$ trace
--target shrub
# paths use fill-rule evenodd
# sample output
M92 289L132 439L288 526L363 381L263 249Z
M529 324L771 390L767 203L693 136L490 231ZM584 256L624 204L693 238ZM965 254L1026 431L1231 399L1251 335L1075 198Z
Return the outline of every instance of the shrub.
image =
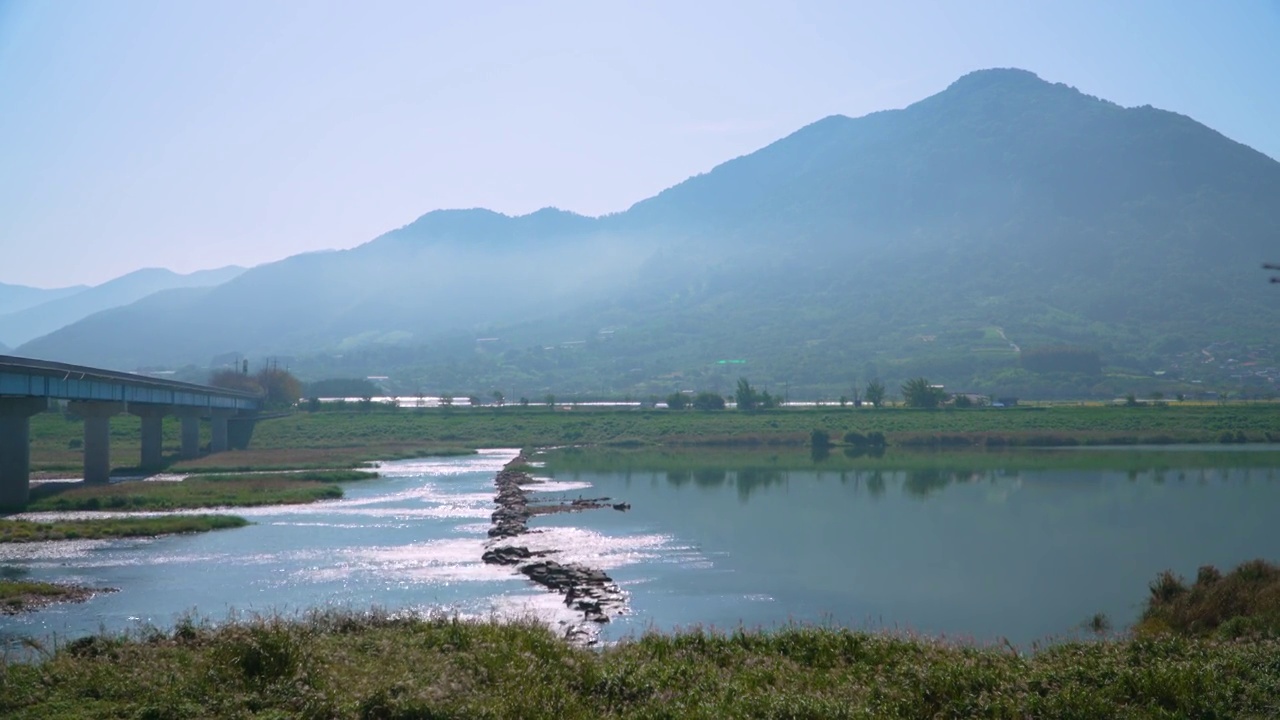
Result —
M692 402L694 409L707 411L712 410L723 410L725 407L725 401L723 397L716 393L707 391L697 393Z
M1225 575L1213 566L1204 566L1198 569L1196 582L1189 588L1169 571L1162 572L1151 585L1151 593L1139 624L1139 630L1165 632L1194 636L1217 635L1228 638L1258 635L1280 636L1280 567L1263 560L1253 560L1242 564Z

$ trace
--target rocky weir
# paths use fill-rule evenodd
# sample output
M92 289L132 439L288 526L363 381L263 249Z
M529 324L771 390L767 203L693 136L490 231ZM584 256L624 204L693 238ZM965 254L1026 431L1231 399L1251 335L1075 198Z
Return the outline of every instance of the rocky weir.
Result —
M492 540L481 558L486 563L511 566L537 584L564 596L565 605L582 614L583 622L566 628L566 638L591 643L596 635L588 626L593 623L605 623L625 609L625 596L612 579L602 570L575 563L561 563L547 558L557 554L556 550L533 551L518 542L519 536L529 532L528 521L536 515L602 509L629 510L630 504L611 502L610 498L539 501L531 500L528 488L544 482L521 469L529 463L529 457L522 453L504 466L495 478L497 507L491 515L492 526L487 533Z

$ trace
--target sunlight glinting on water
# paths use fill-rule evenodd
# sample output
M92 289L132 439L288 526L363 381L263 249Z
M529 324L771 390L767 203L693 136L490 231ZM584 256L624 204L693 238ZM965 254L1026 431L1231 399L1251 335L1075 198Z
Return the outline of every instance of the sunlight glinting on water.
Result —
M571 562L608 570L648 561L655 561L669 553L671 540L668 536L655 534L645 535L613 536L577 527L555 526L535 529L519 539L519 544L527 547L532 551L555 551L554 559L562 564Z
M530 532L517 538L489 539L495 476L518 451L513 450L490 450L467 456L425 458L378 463L379 479L344 483L344 498L310 504L137 513L103 512L29 513L23 519L51 520L219 513L241 515L253 523L246 528L159 538L28 543L0 546L0 560L36 578L79 582L91 587L119 587L121 592L97 596L87 604L58 606L0 625L0 637L11 635L11 627L73 634L146 622L159 622L193 608L253 609L345 606L357 610L374 605L422 614L442 610L472 618L539 619L555 627L583 622L581 613L564 606L563 596L532 584L513 567L485 564L480 557L490 547L512 544L550 553L546 559L610 570L645 563L698 558L690 548L674 547L667 536L649 533L614 536L574 525L580 514L556 515L562 522L544 525L539 515L531 519ZM591 483L548 480L529 484L530 501L563 502L569 493L590 495ZM588 511L594 514L615 513L608 508Z

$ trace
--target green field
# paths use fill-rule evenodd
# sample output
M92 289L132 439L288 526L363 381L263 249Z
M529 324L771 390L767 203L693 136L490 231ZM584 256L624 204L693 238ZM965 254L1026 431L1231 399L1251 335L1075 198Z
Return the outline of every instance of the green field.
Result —
M1067 406L930 410L894 408L790 408L756 413L598 409L550 410L544 407L456 408L449 410L386 410L298 413L258 423L250 450L216 454L194 461L178 462L177 420L166 419L164 449L176 470L193 472L352 467L368 461L465 451L479 447L533 447L572 444L625 445L686 445L807 444L812 430L826 430L836 442L848 431L885 433L891 445L1046 446L1080 444L1217 443L1223 440L1261 442L1280 439L1280 404L1178 405L1128 407L1071 405ZM50 412L32 419L32 469L54 473L74 472L82 466L80 423ZM139 451L139 420L129 415L112 419L112 457L121 469L136 464Z

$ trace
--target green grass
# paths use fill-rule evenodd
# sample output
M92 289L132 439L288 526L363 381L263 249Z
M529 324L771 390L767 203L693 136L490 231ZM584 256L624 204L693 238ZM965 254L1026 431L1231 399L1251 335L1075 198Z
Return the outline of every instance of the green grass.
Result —
M104 510L125 511L190 509L214 507L244 507L286 504L299 504L343 497L342 489L337 485L307 480L294 479L291 474L259 474L227 477L191 477L179 482L157 481L131 481L105 485L94 485L51 483L37 486L27 507L27 511L59 511Z
M15 599L33 596L56 598L64 597L75 593L76 589L70 586L51 583L0 579L0 603L8 603Z
M192 479L209 482L215 481L222 482L250 482L263 479L274 479L305 482L317 482L326 483L349 482L375 479L379 477L378 472L357 470L304 470L299 472L275 473L201 474Z
M575 648L535 623L470 622L452 618L414 619L329 613L291 621L271 617L217 625L184 619L173 630L87 637L46 651L37 662L8 661L0 677L0 713L8 718L184 717L359 718L722 718L726 717L861 718L997 717L1002 718L1189 717L1272 717L1280 705L1280 642L1230 643L1174 637L1063 643L1026 656L1005 647L975 648L924 639L809 627L723 633L695 630L673 635L647 634L602 650Z
M53 603L85 601L100 590L74 585L18 580L0 579L0 614L15 614L35 610Z
M41 582L0 579L0 606L9 612L20 611L33 605L39 605L82 597L86 590L68 585Z
M24 520L0 520L0 543L15 543L60 540L147 537L171 534L201 532L246 526L248 522L241 517L222 515L179 516L116 518L39 522Z

